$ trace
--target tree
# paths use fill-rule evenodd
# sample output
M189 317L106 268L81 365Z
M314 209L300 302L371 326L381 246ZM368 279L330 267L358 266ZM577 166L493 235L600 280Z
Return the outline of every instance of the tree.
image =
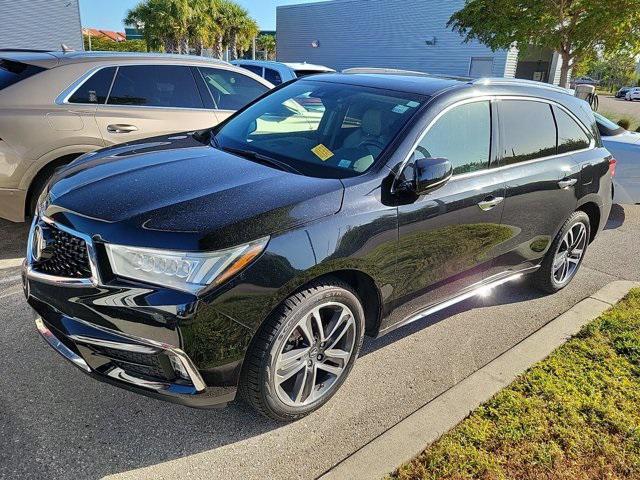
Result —
M256 41L256 45L258 50L264 52L265 56L265 60L274 60L276 57L276 39L274 35L267 34L263 34L258 37Z
M96 51L109 51L132 52L144 52L148 50L144 40L127 40L119 42L97 37L91 37L91 50ZM84 46L85 50L89 50L89 39L87 34L84 38Z
M633 54L640 54L640 1L636 0L467 0L466 5L449 19L448 26L465 37L465 41L478 40L495 50L508 48L515 43L524 51L529 46L547 48L557 51L562 59L560 85L566 86L570 69L597 47L610 51L626 50Z

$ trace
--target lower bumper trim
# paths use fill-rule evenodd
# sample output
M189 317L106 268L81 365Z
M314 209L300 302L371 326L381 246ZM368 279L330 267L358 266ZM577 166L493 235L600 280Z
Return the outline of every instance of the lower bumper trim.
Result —
M35 321L38 331L51 347L76 366L87 373L92 371L84 359L71 350L65 345L49 330L40 317L36 317Z

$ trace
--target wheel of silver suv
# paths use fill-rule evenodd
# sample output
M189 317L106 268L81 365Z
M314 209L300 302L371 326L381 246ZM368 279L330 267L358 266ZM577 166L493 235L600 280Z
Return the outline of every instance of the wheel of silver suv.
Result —
M282 307L268 319L251 346L243 371L241 390L246 400L266 416L279 420L291 420L299 418L315 410L327 402L345 380L359 352L363 334L364 314L360 301L347 285L336 280L312 285L288 298Z

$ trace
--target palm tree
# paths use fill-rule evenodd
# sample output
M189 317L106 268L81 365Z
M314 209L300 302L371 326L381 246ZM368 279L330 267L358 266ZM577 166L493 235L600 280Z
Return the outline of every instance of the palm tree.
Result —
M224 0L221 3L221 11L225 34L225 40L231 54L231 59L237 59L239 37L247 26L247 20L249 16L247 11L239 5L232 1Z
M264 60L272 60L276 58L276 40L274 35L267 34L263 34L258 37L256 41L256 46L259 51L263 51L265 56Z

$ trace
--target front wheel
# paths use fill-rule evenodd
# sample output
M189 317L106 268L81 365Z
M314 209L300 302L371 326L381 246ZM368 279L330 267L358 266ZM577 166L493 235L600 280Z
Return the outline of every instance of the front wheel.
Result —
M318 409L332 397L346 379L360 350L363 336L364 312L358 297L347 285L336 279L313 284L288 298L279 310L273 313L261 328L249 349L241 377L240 391L246 401L265 416L282 421L291 421L302 417Z
M588 246L590 237L590 220L586 213L577 210L567 220L555 238L540 267L532 276L532 283L538 289L548 293L555 293L568 285L579 270Z

